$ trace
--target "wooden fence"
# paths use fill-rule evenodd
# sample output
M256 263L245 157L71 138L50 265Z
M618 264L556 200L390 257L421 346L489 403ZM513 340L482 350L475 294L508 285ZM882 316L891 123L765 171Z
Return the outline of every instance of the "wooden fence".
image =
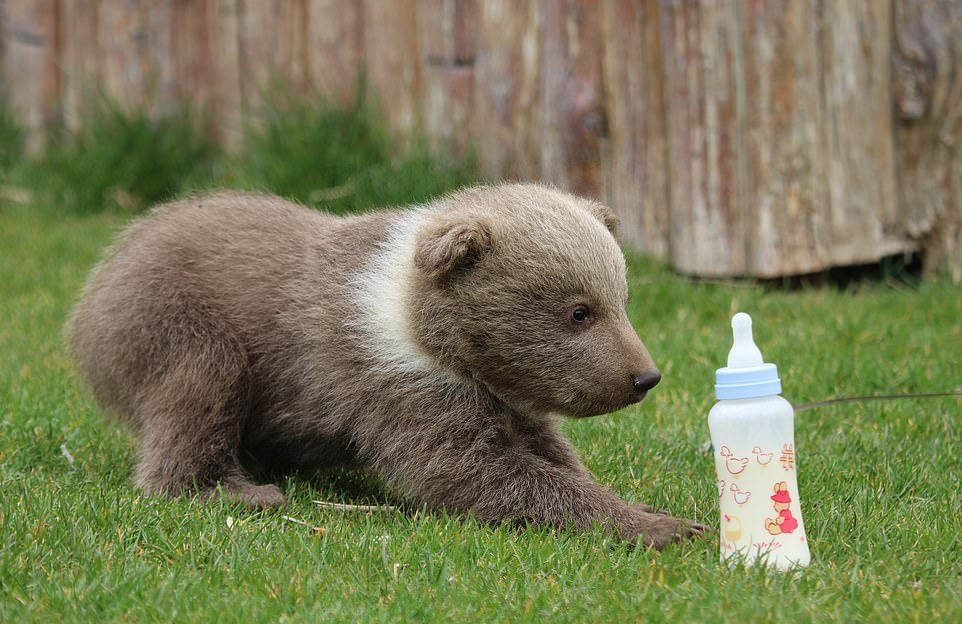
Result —
M625 240L687 273L709 276L746 275L768 277L817 271L827 267L875 261L892 253L923 251L929 267L944 266L962 274L962 3L952 0L726 0L698 2L631 0L172 0L0 0L4 23L0 36L6 95L37 137L51 121L77 125L82 101L94 92L161 114L186 98L212 111L220 138L235 146L244 120L253 114L275 78L307 94L313 90L341 99L350 97L362 76L380 98L392 128L402 136L420 133L457 151L473 146L485 176L547 180L573 191L606 199L621 216Z

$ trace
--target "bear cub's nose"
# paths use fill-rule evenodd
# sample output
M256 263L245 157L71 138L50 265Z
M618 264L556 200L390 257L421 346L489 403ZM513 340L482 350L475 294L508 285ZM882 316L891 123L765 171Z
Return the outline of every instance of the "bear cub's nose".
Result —
M660 381L662 377L660 373L657 369L652 369L641 373L633 374L631 376L634 388L638 392L645 392L656 386Z

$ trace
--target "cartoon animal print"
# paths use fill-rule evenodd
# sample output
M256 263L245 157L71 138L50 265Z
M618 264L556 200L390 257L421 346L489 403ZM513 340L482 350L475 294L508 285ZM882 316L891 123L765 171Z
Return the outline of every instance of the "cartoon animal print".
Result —
M773 507L778 514L777 518L765 520L765 527L768 532L773 535L784 534L791 534L798 526L798 520L794 518L790 510L791 499L788 491L786 482L782 481L774 484L774 494L770 497L773 502Z
M782 451L780 457L780 461L785 471L795 470L795 454L792 444L783 444Z
M716 482L718 489L718 495L720 499L723 495L725 486L726 483L725 480L716 480Z
M725 514L724 517L726 524L724 530L724 535L727 540L733 542L737 542L742 536L742 528L741 523L738 517Z
M726 468L731 474L736 475L744 471L749 461L747 457L739 458L735 457L731 451L727 446L722 446L719 452L721 456L726 458Z
M756 456L756 460L758 464L764 466L769 464L772 460L774 456L774 453L763 453L761 448L758 445L752 448L752 453Z
M734 499L737 504L742 505L746 503L751 497L751 492L741 490L736 483L732 483L730 489Z

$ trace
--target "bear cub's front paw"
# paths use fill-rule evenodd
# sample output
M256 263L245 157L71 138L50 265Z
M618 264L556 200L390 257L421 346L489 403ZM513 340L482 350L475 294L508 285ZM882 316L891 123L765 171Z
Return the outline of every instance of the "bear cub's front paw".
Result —
M662 549L670 543L698 537L709 531L708 527L691 520L673 517L663 513L652 513L649 506L638 504L632 506L628 520L620 525L620 531L622 538L631 541L637 541L656 549Z
M221 483L218 488L213 489L208 493L212 497L221 496L243 504L253 509L265 509L285 507L287 504L287 500L281 489L276 484L266 484L258 485L244 481Z

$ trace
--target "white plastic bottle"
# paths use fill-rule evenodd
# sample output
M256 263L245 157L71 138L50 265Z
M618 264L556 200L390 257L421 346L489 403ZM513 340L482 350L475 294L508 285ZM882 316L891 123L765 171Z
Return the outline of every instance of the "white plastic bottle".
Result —
M732 320L734 342L725 367L717 370L715 392L718 400L708 417L714 453L720 512L720 547L722 560L742 558L748 565L761 561L782 570L809 564L810 554L802 518L798 488L794 433L794 411L790 403L780 396L781 384L775 364L764 363L761 353L753 341L751 316L738 312Z

